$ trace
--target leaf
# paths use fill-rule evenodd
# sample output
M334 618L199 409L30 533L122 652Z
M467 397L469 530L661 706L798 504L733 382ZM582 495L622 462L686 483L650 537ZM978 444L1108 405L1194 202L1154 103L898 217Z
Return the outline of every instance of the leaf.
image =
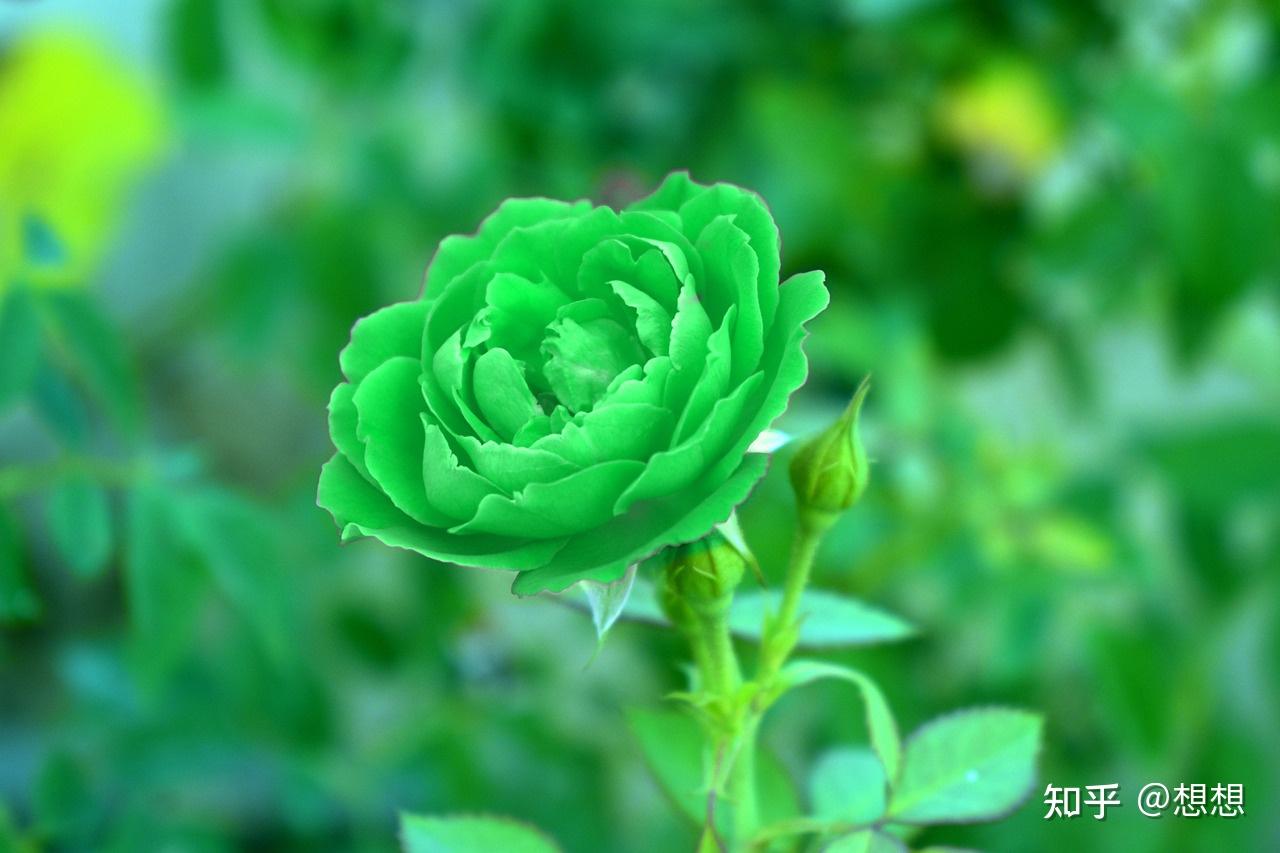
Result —
M30 386L39 361L40 339L39 319L29 291L24 287L15 287L9 289L0 302L0 409L26 393ZM4 288L0 284L0 295Z
M439 817L406 814L401 814L401 842L404 853L495 853L557 853L559 846L544 834L534 828L511 819L487 816L461 816Z
M829 592L811 590L804 593L799 610L805 617L801 625L799 644L800 648L834 648L853 647L904 640L915 635L914 627L898 617L854 599ZM747 590L736 595L730 617L730 630L740 639L756 642L760 641L765 613L778 610L781 592ZM659 604L654 583L637 578L620 618L662 625L670 624Z
M627 721L640 746L647 764L663 790L683 813L696 823L704 821L707 778L703 766L704 738L701 730L693 720L677 712L634 709L627 713Z
M252 629L266 654L277 664L284 662L290 653L292 633L287 589L270 527L256 508L229 493L210 489L185 496L180 507L183 527L195 551L206 565L215 584Z
M42 360L37 369L34 383L30 391L31 401L41 418L60 439L64 444L77 448L84 448L90 433L90 421L89 414L80 396L67 377L58 371L46 360Z
M904 843L893 836L886 833L872 830L863 830L839 837L823 849L828 853L908 853L908 849Z
M54 293L48 300L58 341L64 348L74 375L103 407L118 427L131 435L136 433L140 425L141 403L137 381L122 339L89 297L79 292Z
M914 628L907 622L891 614L856 600L820 590L809 590L803 594L798 611L803 620L800 628L799 645L806 648L836 648L861 646L903 640L914 635ZM782 594L780 590L750 590L736 595L730 619L731 630L739 637L756 641L760 639L765 614L779 610Z
M590 580L584 580L581 585L590 609L598 640L602 642L605 635L623 611L629 598L635 581L637 566L633 564L623 577L616 581L606 584Z
M664 791L683 814L700 826L705 820L709 768L703 765L707 748L703 732L697 721L684 713L663 710L633 709L627 713L628 723L640 746L646 762ZM794 786L782 765L773 754L760 749L757 754L757 791L762 820L766 823L790 818L800 814L800 809ZM717 823L729 813L726 808L720 812Z
M98 575L106 566L112 550L112 529L107 495L104 489L85 477L72 477L55 486L46 504L47 522L51 539L64 561L79 575L86 578Z
M1035 762L1040 743L1042 720L1038 715L1015 709L996 708L962 711L937 719L916 731L906 745L902 772L891 797L889 816L897 823L943 823L994 820L1016 808L1031 790L1036 774Z
M813 816L822 819L859 824L869 824L883 816L886 806L886 781L884 767L873 751L855 747L842 747L830 751L821 757L812 769L809 780L810 803Z
M124 539L124 574L134 655L144 677L154 680L163 676L179 661L188 648L194 627L196 611L206 580L183 537L176 514L174 495L148 484L130 490L127 500Z
M40 606L27 576L25 550L19 529L4 507L0 504L0 624L32 621L40 615Z
M879 688L869 677L853 669L820 661L799 659L791 662L782 670L781 677L784 691L825 679L834 679L846 681L858 687L862 695L866 711L866 723L871 744L884 768L889 786L893 785L899 770L901 754L901 745L897 725L888 704Z

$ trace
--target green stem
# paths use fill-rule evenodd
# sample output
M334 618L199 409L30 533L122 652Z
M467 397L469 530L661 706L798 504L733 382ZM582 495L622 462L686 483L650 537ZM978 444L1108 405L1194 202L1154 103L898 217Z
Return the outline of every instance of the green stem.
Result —
M808 583L817 549L831 521L824 517L813 518L802 512L798 520L792 543L789 562L784 581L782 601L778 613L767 620L762 640L760 666L757 680L762 687L769 688L796 644L800 627L798 613L801 597Z
M735 727L739 734L739 745L729 789L738 806L735 823L735 842L744 850L756 831L759 821L756 799L755 771L758 729L764 713L775 694L775 683L778 675L797 642L800 624L798 613L802 595L808 583L817 549L824 534L833 519L827 516L816 517L802 512L797 524L784 584L783 597L778 613L767 619L762 640L759 667L755 681L757 688L753 701L742 706L740 721Z
M748 713L737 738L739 746L731 770L727 789L734 808L734 837L737 847L743 847L755 833L759 822L755 764L755 749L758 718Z
M744 843L755 831L758 825L754 771L754 755L741 747L754 739L746 736L741 728L743 717L739 704L742 676L729 629L729 605L731 600L727 595L723 601L694 611L685 629L701 676L702 689L716 699L721 711L711 733L717 764L713 771L712 784L715 790L723 789L733 807L733 838ZM714 831L714 810L709 810L707 829Z
M699 614L696 620L696 626L689 636L695 658L701 672L704 689L717 696L727 698L733 695L741 683L741 673L730 635L728 620L728 607L721 611Z

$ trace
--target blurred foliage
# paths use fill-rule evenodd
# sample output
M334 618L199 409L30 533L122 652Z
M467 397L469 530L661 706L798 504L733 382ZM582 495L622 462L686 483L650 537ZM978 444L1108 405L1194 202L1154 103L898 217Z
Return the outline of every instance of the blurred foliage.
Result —
M434 244L516 194L629 201L674 167L759 189L785 234L784 271L825 268L834 300L809 341L814 373L782 427L802 434L831 419L864 373L876 376L864 423L874 471L866 497L821 553L817 583L893 608L923 630L918 641L846 656L879 679L909 728L948 707L991 702L1037 707L1048 717L1042 778L1066 786L1119 781L1126 807L1097 822L1044 822L1035 801L1000 825L953 828L939 839L991 850L1159 851L1275 848L1280 704L1280 239L1280 15L1268 4L1169 0L965 4L931 0L696 2L257 0L49 1L0 5L0 742L0 846L60 850L394 849L398 813L499 812L543 828L570 850L692 849L695 834L647 775L622 711L681 685L679 643L649 626L619 625L597 657L589 621L552 601L509 599L504 578L458 573L370 545L341 548L313 493L328 448L323 410L350 322L378 305L414 296ZM831 747L864 738L848 694L817 685L803 702L784 702L764 737L796 781ZM1146 820L1131 804L1145 781L1244 783L1248 817ZM770 579L778 577L791 525L783 458L745 509L743 523Z
M115 216L124 184L155 157L161 139L158 106L143 84L92 40L60 33L40 33L7 46L0 95L0 292L15 279L56 285L82 281L98 261L108 225Z

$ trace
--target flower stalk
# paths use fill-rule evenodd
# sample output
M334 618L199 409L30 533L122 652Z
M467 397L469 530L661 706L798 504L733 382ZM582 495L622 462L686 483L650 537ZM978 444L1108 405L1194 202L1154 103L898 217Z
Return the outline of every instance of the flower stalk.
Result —
M864 380L843 415L825 431L806 443L791 461L791 477L797 500L797 521L784 582L782 600L777 612L766 615L755 677L745 682L730 638L729 617L733 593L742 576L746 561L719 532L677 550L667 567L662 607L689 641L701 680L694 702L704 710L715 763L711 776L711 791L702 845L715 838L725 850L746 850L760 825L756 783L756 754L759 728L765 712L781 693L780 673L798 643L803 616L800 607L820 542L842 513L854 505L867 485L868 463L858 432L858 417L869 386ZM729 842L719 842L714 804L722 790L734 809Z

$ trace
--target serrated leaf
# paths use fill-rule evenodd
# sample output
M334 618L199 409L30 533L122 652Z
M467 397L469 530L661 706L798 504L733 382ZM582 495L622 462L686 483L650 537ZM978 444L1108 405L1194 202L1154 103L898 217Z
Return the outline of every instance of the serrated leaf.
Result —
M915 635L914 627L895 615L839 594L817 590L811 590L804 593L799 610L804 617L798 642L800 648L837 648L854 647L905 640ZM761 639L765 612L777 611L782 593L772 590L747 590L736 594L730 617L730 629L738 639L757 642ZM661 625L669 624L658 602L655 584L643 579L636 579L621 618Z
M886 808L886 781L884 768L877 756L868 749L853 747L842 747L827 752L815 763L809 778L810 803L813 816L822 819L858 824L870 824L882 816Z
M893 791L888 814L895 821L909 823L942 823L993 820L1011 811L1026 797L1034 782L1042 725L1040 716L1016 709L980 709L954 713L927 724L916 731L906 745L901 776Z
M627 714L628 723L639 744L647 764L662 788L681 812L697 825L705 821L709 769L704 760L707 749L702 730L696 721L685 713L633 708ZM757 753L757 775L758 799L763 821L768 822L788 819L799 814L800 808L794 785L783 767L772 753L762 750ZM720 810L717 821L719 826L730 811L728 807ZM719 828L727 831L727 823Z
M31 621L40 615L39 601L31 587L27 574L25 549L19 529L4 506L0 506L0 624Z
M780 677L784 690L789 690L824 679L842 680L858 687L864 703L869 740L885 771L888 784L892 786L898 774L901 754L901 744L897 724L883 694L875 682L859 671L846 667L821 661L798 659L785 666Z
M104 489L85 477L72 477L55 486L50 495L46 506L48 527L51 539L62 558L81 577L94 577L105 568L113 547L111 521L107 495Z
M872 830L863 830L839 837L823 849L827 853L907 853L908 849L902 841L895 837L886 833Z
M6 294L0 286L0 347L0 409L28 392L39 361L40 339L40 325L31 294L26 287L10 287Z
M401 844L405 853L504 853L557 853L560 849L555 842L535 828L511 819L488 816L457 816L439 817L401 814Z

